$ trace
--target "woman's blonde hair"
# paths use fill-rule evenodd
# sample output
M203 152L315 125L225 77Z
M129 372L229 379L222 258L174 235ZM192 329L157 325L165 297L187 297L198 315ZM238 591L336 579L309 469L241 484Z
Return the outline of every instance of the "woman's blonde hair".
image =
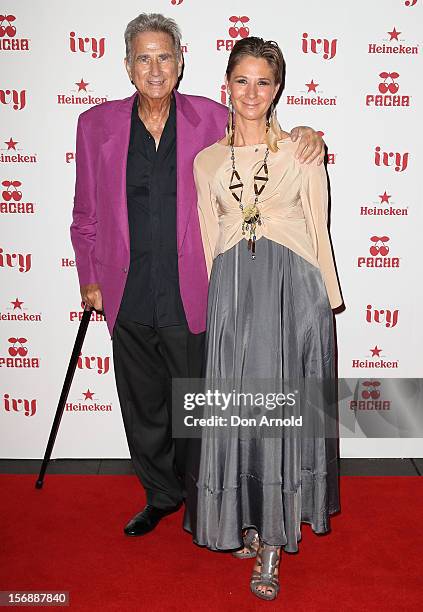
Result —
M226 71L226 76L228 81L236 65L246 56L265 59L268 63L272 70L275 81L280 87L274 102L269 109L267 118L269 122L269 128L266 133L266 144L272 152L278 151L277 141L281 139L282 133L282 129L276 117L275 105L282 91L285 74L285 64L282 52L280 48L276 42L271 40L267 41L258 37L247 37L237 41L234 46L230 54ZM227 144L231 144L234 134L235 128L233 114L230 110L226 132L227 134Z

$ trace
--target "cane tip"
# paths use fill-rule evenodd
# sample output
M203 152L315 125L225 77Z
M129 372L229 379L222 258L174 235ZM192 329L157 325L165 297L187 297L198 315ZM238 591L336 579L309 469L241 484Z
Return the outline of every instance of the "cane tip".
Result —
M43 486L43 480L37 480L35 486L36 489L41 489Z

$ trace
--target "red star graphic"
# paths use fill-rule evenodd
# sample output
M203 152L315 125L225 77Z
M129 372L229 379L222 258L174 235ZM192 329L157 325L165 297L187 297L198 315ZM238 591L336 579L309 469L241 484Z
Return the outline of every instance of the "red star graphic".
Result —
M381 203L385 203L389 204L389 198L392 196L387 194L386 189L384 193L385 194L379 195L379 196L381 200Z
M10 137L9 141L4 141L8 148L7 150L16 150L16 146L18 143L18 141L14 141L11 136L11 139Z
M399 40L398 37L401 33L401 32L396 31L395 26L392 31L388 32L387 32L390 36L390 41L394 40L398 41Z
M24 302L23 301L19 301L17 297L16 300L11 302L10 303L14 306L14 310L17 309L23 310L22 309L22 307L21 307Z
M383 349L378 348L376 344L375 347L372 349L370 349L372 356L377 356L379 357L382 350Z
M84 397L85 395L85 400L89 399L92 400L93 398L94 392L91 392L89 389L85 392L83 392Z
M308 91L307 93L313 92L317 93L316 90L317 86L319 85L318 83L314 83L313 78L310 83L308 83L304 84L308 87Z
M83 91L87 92L87 85L90 83L84 81L82 77L81 80L82 81L74 83L78 86L78 92Z

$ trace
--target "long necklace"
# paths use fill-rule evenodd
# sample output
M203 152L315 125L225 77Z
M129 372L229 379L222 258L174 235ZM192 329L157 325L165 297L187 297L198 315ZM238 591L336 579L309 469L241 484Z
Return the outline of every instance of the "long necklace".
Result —
M248 232L249 236L248 243L248 250L251 250L252 259L255 260L256 227L262 225L260 213L257 205L259 197L263 191L268 180L268 170L267 161L269 153L269 149L267 146L263 162L258 171L254 176L254 192L255 196L254 203L246 206L242 203L243 189L244 185L238 172L235 165L235 153L232 141L231 146L232 173L229 188L232 195L238 203L242 214L242 234L244 235Z

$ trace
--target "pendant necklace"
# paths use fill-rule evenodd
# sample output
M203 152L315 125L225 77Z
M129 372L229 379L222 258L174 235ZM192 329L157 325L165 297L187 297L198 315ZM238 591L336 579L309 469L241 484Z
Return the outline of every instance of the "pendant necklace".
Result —
M268 180L268 170L267 161L269 153L269 149L267 146L262 165L254 176L254 192L255 196L254 203L246 206L242 203L243 189L244 185L238 172L235 165L235 153L232 141L230 145L231 149L232 173L229 188L232 195L238 203L242 214L242 234L244 235L248 232L249 236L248 241L248 250L251 250L252 259L255 260L256 227L262 225L260 213L257 205L259 197L263 191Z

